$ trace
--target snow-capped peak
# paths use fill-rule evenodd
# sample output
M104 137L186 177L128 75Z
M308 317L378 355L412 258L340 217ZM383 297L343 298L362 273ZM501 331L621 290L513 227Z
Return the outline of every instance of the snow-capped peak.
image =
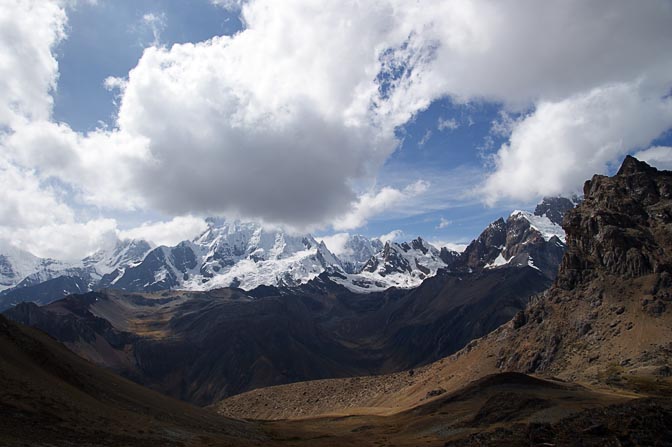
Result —
M529 222L531 227L538 231L547 242L554 237L558 237L564 244L565 240L565 232L561 226L553 222L547 216L538 216L527 211L515 210L510 215L511 218L520 218L525 219Z
M111 272L117 269L124 268L137 264L143 260L146 255L153 247L146 241L135 239L126 239L124 240L118 240L112 249L102 249L82 260L82 265L86 268L92 268L98 276L102 276Z
M368 292L382 290L392 287L409 288L418 286L425 279L436 274L439 269L447 267L446 263L442 260L440 250L425 241L421 237L409 242L386 242L382 250L370 258L358 273L336 276L332 280L356 292Z
M348 273L358 273L370 258L383 250L384 244L377 238L369 238L362 235L352 235L345 233L326 238L325 244L331 252L335 254L342 268ZM329 245L334 243L334 247Z

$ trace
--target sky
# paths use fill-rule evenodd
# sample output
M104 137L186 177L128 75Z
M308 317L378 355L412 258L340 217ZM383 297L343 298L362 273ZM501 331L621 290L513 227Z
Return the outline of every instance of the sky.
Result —
M252 220L332 239L354 233L401 240L420 236L439 245L460 246L475 238L488 223L517 209L530 209L544 196L576 194L594 173L613 174L627 153L663 169L672 169L672 1L579 0L414 0L329 1L289 0L0 0L0 239L36 255L75 260L114 244L117 239L133 237L170 245L195 236L205 228L204 217L215 215Z

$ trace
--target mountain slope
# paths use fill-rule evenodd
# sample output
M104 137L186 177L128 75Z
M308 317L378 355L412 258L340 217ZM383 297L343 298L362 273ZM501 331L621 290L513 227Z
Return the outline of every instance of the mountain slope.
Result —
M565 383L535 379L524 375L503 374L486 377L462 389L441 395L412 410L382 418L377 416L318 417L292 421L262 422L244 422L219 416L209 409L199 409L157 394L100 369L77 357L41 333L9 322L0 316L0 351L3 360L0 364L0 445L11 447L25 446L46 447L55 445L100 446L293 446L335 447L342 445L375 446L385 445L414 446L474 445L476 440L489 445L529 445L530 439L539 442L555 440L556 433L573 442L580 438L584 445L604 445L605 435L613 432L621 440L636 440L652 445L670 437L670 425L665 423L672 413L669 402L658 400L629 402L630 397L596 392ZM525 430L525 423L531 420L538 421L532 434Z
M221 289L205 292L162 291L150 295L111 290L71 296L41 308L33 304L21 304L5 313L13 320L40 328L64 343L75 352L94 362L119 372L130 378L176 397L201 404L207 404L237 393L264 386L321 378L387 373L428 363L458 350L474 338L482 336L509 319L526 305L529 296L546 288L550 282L538 270L527 267L518 269L502 269L466 275L441 272L414 290L393 289L364 295L353 292L331 281L326 273L302 286L287 288L262 287L247 293L239 289Z
M174 289L191 290L210 290L222 287L233 287L250 290L260 286L296 286L307 282L323 272L329 272L333 281L359 293L381 291L391 287L414 288L441 269L448 268L464 272L488 268L528 266L539 269L552 280L564 249L564 232L545 215L558 219L573 204L566 199L555 198L544 200L537 208L537 215L521 211L513 213L506 222L501 219L493 224L461 254L444 248L440 250L420 238L401 243L380 241L359 235L348 236L336 257L323 242L318 242L309 234L301 235L291 234L280 229L266 228L257 223L208 218L208 229L195 239L181 242L175 246L152 248L147 242L139 240L118 241L110 250L102 250L78 262L70 264L40 259L10 247L0 250L0 277L0 287L25 289L4 301L0 295L0 310L16 303L18 298L29 299L32 293L42 303L49 302L47 292L51 286L52 300L83 291L80 284L87 283L86 290L110 288L139 292L149 292ZM59 281L41 284L59 277L65 277Z
M254 425L219 417L210 412L171 399L146 389L97 367L78 357L42 333L13 323L0 316L0 439L2 446L51 446L55 445L138 446L164 445L168 446L193 445L206 445L203 439L217 440L218 445L253 445L267 437Z
M600 388L614 387L644 395L670 395L672 390L669 368L672 358L672 314L669 309L672 254L672 173L655 169L628 156L616 177L596 176L584 186L585 201L565 217L568 249L554 286L534 299L525 310L489 335L474 341L452 356L408 373L359 379L314 382L269 388L238 396L222 403L222 412L253 417L294 417L305 413L356 412L358 407L380 414L408 409L422 403L433 390L456 390L485 375L505 371L551 375L565 380L578 381ZM316 408L295 400L274 414L264 406L300 389L303 403L323 399L331 387L344 390L333 405Z
M341 266L346 273L358 273L370 259L380 253L384 249L384 244L379 238L370 238L360 235L349 235L337 255Z

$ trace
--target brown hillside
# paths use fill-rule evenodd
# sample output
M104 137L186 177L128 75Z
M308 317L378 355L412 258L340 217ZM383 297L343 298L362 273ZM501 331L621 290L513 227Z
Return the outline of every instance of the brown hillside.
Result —
M510 371L552 376L604 390L613 389L619 393L666 394L672 389L669 366L672 362L672 315L670 311L672 258L672 173L659 171L629 156L615 177L595 176L584 185L585 201L565 218L568 248L555 284L546 292L534 298L528 307L511 321L488 335L471 343L457 354L414 371L382 376L308 382L257 390L227 399L217 406L222 414L256 418L297 418L322 414L395 414L424 403L439 391L453 392L488 374Z

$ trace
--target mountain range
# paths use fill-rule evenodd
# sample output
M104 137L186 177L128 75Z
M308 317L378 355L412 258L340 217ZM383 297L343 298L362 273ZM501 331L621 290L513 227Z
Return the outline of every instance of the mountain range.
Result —
M350 379L311 382L261 389L225 400L220 406L222 414L269 419L339 413L358 414L358 408L367 408L368 414L390 414L433 402L437 408L455 401L454 393L467 383L500 373L533 374L603 392L636 406L644 403L637 398L672 396L672 323L670 311L672 259L672 171L659 171L629 156L614 177L595 176L584 185L585 200L578 207L567 212L564 222L568 247L556 279L549 289L537 295L507 323L452 355L414 371L412 375L400 373L357 381ZM626 418L626 427L605 421L606 411L591 413L592 425L599 424L600 441L590 445L662 445L646 439L654 434L640 432L641 421L630 411L621 409L613 417ZM534 420L543 422L545 429L536 432L532 423L493 432L474 431L471 438L453 445L521 445L532 436L538 436L537 443L555 443L557 431L541 413ZM333 389L345 390L330 398L329 393ZM664 416L669 430L672 412ZM271 402L283 402L275 408L266 406ZM561 445L573 445L570 437ZM616 431L619 437L604 438ZM460 427L459 423L451 422L449 427ZM513 393L509 399L521 398ZM541 409L547 405L537 401Z
M204 291L163 290L152 293L109 290L76 294L41 307L33 303L21 303L5 313L14 323L0 316L0 443L8 445L168 445L399 446L668 445L672 434L672 329L670 308L672 280L672 175L628 157L615 177L595 176L585 184L583 202L564 211L564 234L548 232L538 214L558 220L550 210L531 215L517 212L490 225L464 252L416 287L358 293L334 281L331 268L300 285L263 285L250 290L223 288ZM200 409L154 392L114 375L110 369L166 394L208 407ZM544 265L562 243L564 250L558 271L552 273ZM90 362L64 349L54 338Z
M203 405L258 387L325 378L389 373L420 366L449 355L508 321L527 304L529 297L547 288L554 278L564 250L564 231L546 216L517 211L492 223L461 254L435 248L419 237L409 243L381 242L354 235L345 243L352 246L347 264L331 254L325 245L308 236L294 237L281 232L268 233L261 226L211 220L211 227L194 241L151 250L142 261L103 277L103 281L112 279L114 288L70 296L42 307L30 303L19 304L5 313L12 319L44 330L83 357L166 394ZM294 266L277 282L273 268ZM236 277L236 287L207 289L220 281L226 284ZM289 273L313 276L305 282L294 281ZM186 284L205 290L170 290ZM257 286L245 291L240 282Z
M332 281L358 293L381 291L391 287L414 288L442 269L470 271L501 266L505 264L528 265L540 269L549 279L554 276L564 249L564 234L557 217L575 205L567 198L549 198L541 202L534 213L519 211L513 213L506 222L502 219L492 223L467 249L464 255L443 247L439 249L419 237L409 242L393 242L356 235L349 236L338 256L334 255L327 246L309 234L297 235L278 229L266 228L256 223L209 218L207 230L193 240L184 241L172 247L162 246L153 248L150 243L140 240L119 240L111 250L102 250L78 262L64 262L51 259L42 259L8 245L0 247L0 311L25 300L45 304L70 294L109 288L135 292L148 292L172 289L202 291L225 287L233 287L248 290L261 286L291 287L306 283L326 271Z

